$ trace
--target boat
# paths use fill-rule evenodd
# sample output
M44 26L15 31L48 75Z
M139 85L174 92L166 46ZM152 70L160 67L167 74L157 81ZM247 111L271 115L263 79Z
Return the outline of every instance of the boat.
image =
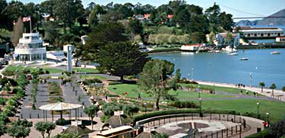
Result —
M273 55L279 55L281 53L278 51L274 51L270 53Z
M235 45L234 47L230 46L225 47L227 48L222 48L222 51L227 52L237 52L236 47L235 49Z
M227 55L233 56L237 56L239 54L235 52L232 52Z
M239 59L242 61L247 61L249 59L244 57Z
M214 53L220 53L220 50L215 50Z

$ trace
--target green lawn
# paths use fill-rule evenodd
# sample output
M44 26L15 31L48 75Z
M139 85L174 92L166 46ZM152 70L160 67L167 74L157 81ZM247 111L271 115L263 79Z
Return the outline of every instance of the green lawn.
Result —
M32 71L38 70L40 68L36 67L29 67L19 66L9 65L6 69L6 70L13 71L18 71L22 70L26 68L26 69L30 69ZM51 73L61 73L62 71L62 70L54 68L47 68L45 67L42 69L47 70Z
M202 108L205 109L227 110L234 111L232 110L242 113L247 113L245 112L253 113L257 113L257 104L255 103L259 102L260 104L259 108L260 114L261 115L265 116L265 115L268 111L270 114L270 118L272 121L276 121L281 119L285 117L285 103L281 102L268 100L252 99L236 99L234 100L210 100L202 101ZM198 105L198 101L194 101L197 103Z
M193 85L196 89L199 85L201 89L202 88L211 88L215 90L216 91L220 92L224 92L231 93L240 94L240 90L242 89L236 88L222 87L216 86L204 85L198 84L200 85L186 84L181 84L179 85L186 87L184 86ZM252 91L249 91L249 95L252 96L254 95ZM244 89L243 92L244 95L246 93ZM258 95L261 96L263 95Z
M119 84L117 85L109 85L108 90L109 90L119 95L123 95L124 92L128 92L128 95L125 97L132 98L137 98L138 96L138 94L139 92L142 98L147 98L151 97L150 95L145 92L141 91L138 86L139 85L131 84ZM198 94L200 93L195 92L191 92L180 90L175 91L171 90L170 92L169 90L169 94L174 95L178 96L176 97L183 100L187 100L187 98L198 98ZM215 94L201 93L201 97L208 98L228 98L233 97L235 96L225 95L219 95Z
M204 109L221 110L226 110L239 112L244 114L244 113L248 112L249 113L257 113L257 107L256 103L259 102L260 104L260 114L264 116L268 111L270 114L270 119L273 121L277 121L285 117L285 103L276 101L262 99L258 99L252 98L248 99L244 98L245 99L211 99L203 100L202 103L202 108ZM118 84L116 85L109 85L108 90L109 90L119 95L123 95L124 92L128 92L128 95L125 97L132 98L136 98L138 97L138 93L139 91L142 98L147 98L147 100L154 100L150 98L149 99L150 95L143 92L139 90L138 85L132 84ZM169 93L173 95L177 95L177 99L178 98L182 100L187 100L187 98L199 104L199 103L198 99L192 99L198 97L198 93L196 92L190 92L179 90L177 91L170 91ZM234 96L227 95L209 94L205 93L201 93L201 97L208 98L227 98L232 97ZM222 92L231 93L238 93L239 95L239 89L230 88L216 87L216 91L218 90Z
M90 68L73 68L74 71L79 72L93 73L100 73L99 70Z

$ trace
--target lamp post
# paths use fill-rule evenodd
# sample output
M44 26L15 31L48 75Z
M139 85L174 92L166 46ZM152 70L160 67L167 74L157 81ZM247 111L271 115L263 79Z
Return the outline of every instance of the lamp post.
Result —
M200 106L200 117L202 117L202 98L199 98Z
M267 111L266 116L266 121L268 124L269 120L269 113Z
M144 104L145 110L145 115L146 113L146 101Z
M250 89L252 86L252 79L253 81L252 73L250 73Z
M257 118L260 119L259 110L259 102L255 103L257 104Z

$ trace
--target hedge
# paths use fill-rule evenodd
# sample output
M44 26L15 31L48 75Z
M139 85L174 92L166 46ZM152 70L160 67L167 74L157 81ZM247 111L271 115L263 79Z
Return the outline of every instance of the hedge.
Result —
M268 129L264 129L264 130L259 132L246 137L244 138L272 138L276 136L270 135L270 133Z
M149 118L157 116L167 115L174 114L191 113L198 113L201 111L198 109L183 109L181 110L170 110L156 111L145 114L137 115L133 117L133 122L136 123L138 121ZM257 115L253 113L249 113L241 114L235 111L219 110L202 110L202 113L206 113L221 114L225 114L240 115L252 117L257 118ZM260 115L261 119L265 120L265 116L261 116Z

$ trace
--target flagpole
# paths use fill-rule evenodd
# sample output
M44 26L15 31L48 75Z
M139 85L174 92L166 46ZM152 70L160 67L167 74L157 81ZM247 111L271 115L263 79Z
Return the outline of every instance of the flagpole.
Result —
M30 15L30 33L32 33L32 20Z

